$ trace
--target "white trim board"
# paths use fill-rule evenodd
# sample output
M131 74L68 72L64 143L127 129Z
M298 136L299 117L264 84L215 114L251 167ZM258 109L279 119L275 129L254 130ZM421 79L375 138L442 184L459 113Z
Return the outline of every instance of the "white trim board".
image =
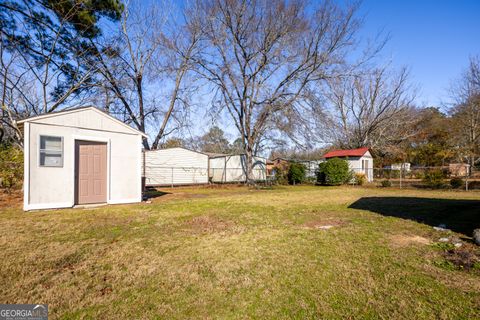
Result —
M94 111L103 116L108 118L117 123L128 129L136 134L139 134L146 138L149 137L144 133L131 127L123 122L93 106L87 107L82 107L70 110L66 110L55 112L45 114L28 118L23 120L17 121L18 125L19 124L27 123L32 121L37 120L73 113L87 111L85 110L90 110Z
M110 200L106 203L111 204L122 204L137 203L142 202L135 198L131 198L133 199L120 199Z
M29 152L30 146L30 124L25 122L24 129L24 181L23 186L24 192L23 207L24 211L29 211L29 204L30 188L29 190L30 182L30 150Z
M142 137L139 137L139 149L138 156L137 169L137 173L139 178L137 182L138 186L137 188L138 192L138 196L137 194L138 199L137 201L141 202L142 198L142 172L142 158L144 157L142 141Z
M69 202L59 203L37 204L30 204L25 208L24 206L24 211L39 210L61 209L78 208L84 208L89 206L96 207L108 205L137 203L140 202L136 199L119 199L117 200L110 200L105 203L92 204L78 205L73 205Z
M36 204L30 204L25 207L24 205L24 209L25 211L36 210L58 209L65 208L71 208L74 206L69 202L65 202L63 203L56 203Z

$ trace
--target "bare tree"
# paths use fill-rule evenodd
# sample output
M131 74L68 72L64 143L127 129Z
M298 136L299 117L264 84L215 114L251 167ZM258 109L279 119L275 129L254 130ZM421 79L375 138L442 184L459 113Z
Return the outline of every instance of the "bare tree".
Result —
M397 74L389 73L388 68L384 67L367 72L360 72L352 76L334 78L329 80L326 91L324 94L325 100L315 101L312 104L317 126L322 128L324 137L337 146L354 148L366 146L374 148L387 148L402 142L413 134L409 129L414 127L409 125L414 123L414 115L412 104L414 97L414 92L408 83L408 74L405 68Z
M185 33L182 26L169 19L172 13L173 8L165 3L146 7L137 0L127 3L121 19L121 29L118 35L105 39L101 42L92 42L99 53L96 63L106 82L104 87L106 100L109 104L109 111L123 117L125 122L131 123L140 131L153 134L153 141L151 146L146 138L143 142L145 149L159 148L160 141L178 128L183 108L189 105L187 87L185 82L187 73L190 69L190 56L195 49L197 41L195 27ZM177 121L177 126L169 127L173 119Z
M0 122L0 142L14 143L21 146L22 137L20 131L16 125L15 120L27 117L31 112L31 100L23 98L33 96L33 92L30 81L25 81L26 77L25 73L19 73L17 67L17 53L6 54L4 44L0 42L0 104L2 107Z
M288 113L287 109L292 109L304 90L313 82L328 78L335 66L343 63L346 52L353 43L353 36L359 25L354 18L355 6L343 10L329 2L323 2L310 12L305 1L227 0L212 0L195 3L197 15L188 17L189 23L201 21L203 34L201 50L194 57L197 67L196 71L210 83L215 91L215 99L213 107L219 110L225 110L235 125L241 137L247 160L247 179L250 183L254 152L266 130L276 116Z
M456 102L454 107L451 110L453 127L452 128L453 138L461 149L464 157L470 165L474 166L480 162L480 59L477 57L472 57L468 68L463 74L460 80L453 90L454 98Z
M194 64L192 57L198 53L201 31L201 26L199 22L191 20L189 24L181 24L174 20L169 30L164 38L164 59L159 60L160 64L158 69L162 70L165 77L170 79L172 84L170 90L167 94L166 105L166 110L160 112L160 116L162 120L152 144L152 149L157 149L161 140L176 129L174 127L167 132L169 122L173 116L178 127L185 123L188 116L187 112L192 104L191 97L197 94L197 88L193 74L191 74ZM187 15L194 13L187 10L182 12L181 21L187 20Z

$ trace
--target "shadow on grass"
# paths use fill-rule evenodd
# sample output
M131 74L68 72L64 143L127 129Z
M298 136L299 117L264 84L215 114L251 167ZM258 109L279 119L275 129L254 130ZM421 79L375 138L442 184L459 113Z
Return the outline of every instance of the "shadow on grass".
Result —
M166 195L171 194L170 192L166 192L160 191L154 188L148 188L144 191L143 196L143 200L148 200L154 198L160 197Z
M371 211L385 216L389 216L407 219L437 227L441 224L445 224L448 229L465 235L471 238L473 229L480 227L480 200L474 200L437 199L431 198L402 197L364 197L351 204L349 208L365 210Z

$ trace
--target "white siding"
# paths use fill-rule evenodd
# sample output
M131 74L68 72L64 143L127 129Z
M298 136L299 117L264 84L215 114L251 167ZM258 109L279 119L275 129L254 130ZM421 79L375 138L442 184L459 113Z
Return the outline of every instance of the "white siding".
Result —
M390 168L392 170L400 171L401 170L408 172L412 171L411 170L411 164L409 163L395 163L391 165Z
M350 170L351 170L355 173L362 173L366 175L368 183L373 181L373 158L370 152L368 151L361 157L339 157L342 159L347 160ZM362 162L365 160L369 161L367 167L362 166Z
M63 127L85 129L89 129L93 131L98 131L131 134L137 135L135 130L118 121L112 119L101 111L90 108L85 109L80 109L64 113L60 112L56 114L54 113L49 117L37 119L32 119L31 122L40 123L47 125L54 125L58 127L58 130Z
M204 184L208 183L208 156L204 154L186 149L182 148L171 148L167 149L150 151L145 151L145 170L146 186L177 185L183 185Z
M366 175L368 183L373 181L373 158L368 150L362 157L349 157L348 160L349 165L350 169L354 171L356 173L363 173ZM368 162L368 166L367 167L363 167L361 162L365 160L369 161Z
M25 175L25 190L28 190L24 200L24 210L36 209L70 207L74 206L75 188L75 140L100 141L107 143L107 203L128 203L141 201L141 144L142 136L131 129L127 128L99 112L89 109L82 109L77 112L65 114L60 113L51 118L33 119L24 124L29 127L28 135L25 139L25 147L29 151L25 159L27 171ZM39 167L39 145L40 135L47 135L63 137L63 167Z
M220 157L210 158L210 164L209 175L212 182L221 182L225 183L240 182L246 182L246 159L245 155L229 155ZM253 180L266 180L266 158L254 157L253 174Z

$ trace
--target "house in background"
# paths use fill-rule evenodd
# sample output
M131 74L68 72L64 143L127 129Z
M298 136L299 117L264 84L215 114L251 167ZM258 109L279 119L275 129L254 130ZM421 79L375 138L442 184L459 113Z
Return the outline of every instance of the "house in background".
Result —
M288 170L289 167L292 161L288 159L282 158L276 158L272 160L268 160L267 165L267 174L270 176L274 176L276 172L276 169L279 169L283 171Z
M146 135L94 107L82 107L33 117L17 122L24 135L24 210L62 208L78 205L104 203L111 204L141 202L141 183L142 139Z
M218 154L210 154L209 161L209 178L211 182L218 183L231 183L246 182L246 173L247 169L246 162L246 156L243 154L232 155ZM264 181L267 177L267 162L265 158L259 157L254 157L253 170L253 179L259 181Z
M315 178L319 167L320 163L325 161L324 159L318 160L297 160L282 158L275 158L275 159L267 161L267 172L269 176L274 176L276 168L282 171L287 171L292 163L298 163L304 165L305 169L305 176L308 178Z
M333 158L339 158L344 159L348 162L350 169L356 173L361 173L365 174L368 182L373 182L373 158L368 148L364 147L364 148L341 150L333 150L327 153L322 157L326 160Z
M402 170L402 172L411 172L411 163L406 162L404 163L394 163L390 165L382 167L385 169L394 171L398 171Z
M459 163L452 163L450 164L449 165L449 172L451 176L458 177L465 177L469 176L470 172L470 166L469 164Z
M272 176L272 173L274 169L274 164L273 160L267 159L266 160L266 171L267 177L270 176Z
M411 170L411 164L407 162L405 163L395 163L391 165L391 170L401 171L400 170L407 172L410 172Z
M143 170L146 186L174 186L185 185L208 184L208 172L209 158L207 154L180 147L172 148L148 151L144 152Z

